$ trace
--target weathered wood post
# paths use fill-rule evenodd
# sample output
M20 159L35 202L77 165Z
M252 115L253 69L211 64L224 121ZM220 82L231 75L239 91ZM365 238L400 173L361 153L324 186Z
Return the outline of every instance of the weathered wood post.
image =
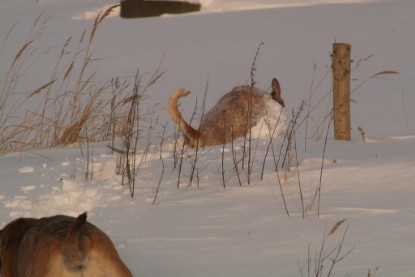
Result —
M349 44L341 43L334 43L333 46L332 60L333 82L333 104L334 126L334 136L335 140L350 140L351 138L350 104L350 84L351 62L350 55L351 51L351 47Z

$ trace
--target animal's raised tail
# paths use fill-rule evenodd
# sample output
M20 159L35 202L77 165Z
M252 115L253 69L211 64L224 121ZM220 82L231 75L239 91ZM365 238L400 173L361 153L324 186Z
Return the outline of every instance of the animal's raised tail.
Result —
M82 228L86 222L87 216L86 212L77 217L74 222L72 226L68 232L65 243L63 247L63 253L65 265L70 268L77 268L81 267L85 265L87 256L90 249L90 243L86 239L88 238L81 238L80 234Z
M200 133L188 124L184 119L178 109L178 102L180 98L189 95L190 91L183 89L179 89L172 93L169 99L168 104L168 110L171 117L180 131L184 134L187 143L192 147L196 147L197 144L200 137Z

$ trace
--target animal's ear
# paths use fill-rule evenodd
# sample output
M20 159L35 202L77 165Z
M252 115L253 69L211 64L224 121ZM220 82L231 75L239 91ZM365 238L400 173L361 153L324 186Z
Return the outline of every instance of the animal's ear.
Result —
M277 79L275 78L273 78L272 82L272 86L273 92L277 97L281 97L281 92L280 85Z
M275 78L273 78L272 83L272 88L273 90L271 94L272 94L272 98L280 104L281 104L282 107L285 107L285 105L284 101L281 96L281 92L280 85L277 79Z

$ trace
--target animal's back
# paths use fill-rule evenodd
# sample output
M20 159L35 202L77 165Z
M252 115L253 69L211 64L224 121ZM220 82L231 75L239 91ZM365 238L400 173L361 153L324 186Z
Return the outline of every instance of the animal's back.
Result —
M234 88L231 92L224 95L210 111L203 116L199 129L199 131L202 135L201 139L205 142L204 145L212 145L226 143L238 138L246 135L248 129L256 125L260 117L264 115L265 101L266 99L270 98L269 94L257 88L252 88L249 86L242 86ZM249 112L249 105L252 104L251 114Z
M17 276L17 268L19 251L22 240L25 234L38 220L34 218L19 218L6 225L0 232L0 276L7 277L13 276Z

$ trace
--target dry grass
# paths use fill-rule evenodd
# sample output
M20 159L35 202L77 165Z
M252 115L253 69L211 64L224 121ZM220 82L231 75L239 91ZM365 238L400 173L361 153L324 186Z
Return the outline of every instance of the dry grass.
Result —
M38 59L47 58L51 60L49 51L38 49L35 44L37 40L41 38L49 18L40 14L33 23L29 36L13 57L8 70L1 83L0 108L0 154L12 151L24 151L29 149L71 144L84 141L93 142L108 140L112 140L121 135L123 128L122 124L119 124L124 117L127 110L123 104L129 96L127 89L132 79L128 77L124 79L116 78L102 84L96 84L95 80L96 72L91 66L95 63L91 49L100 24L113 10L117 6L113 6L97 15L88 37L85 31L76 43L72 36L66 39L56 59L50 78L41 85L31 91L24 93L18 93L19 85L24 79L28 69ZM40 104L36 107L22 112L22 107L29 101ZM7 38L13 35L13 26L4 39L2 45L7 42ZM72 53L70 49L77 49ZM112 97L108 98L112 93Z
M322 161L320 169L320 175L319 182L315 189L311 198L310 204L306 205L306 212L312 211L314 204L317 203L317 217L320 217L321 209L321 195L323 171L325 157L325 153L328 140L332 138L331 131L331 126L334 107L331 98L333 88L329 85L331 68L326 66L320 75L323 77L317 77L317 68L315 64L307 102L303 102L304 109L306 113L299 116L295 121L291 121L288 126L285 138L281 147L285 146L285 152L280 149L280 158L283 153L283 157L282 167L285 168L284 180L287 184L289 177L293 174L289 174L292 144L291 142L296 132L304 134L304 151L307 151L308 140L312 138L316 140L324 140L324 146L322 152ZM354 94L367 82L376 78L380 78L385 76L399 74L397 71L389 70L382 70L362 80L354 79L354 81L358 81L350 93ZM372 55L366 58L358 60L353 69L354 71L364 64ZM362 128L358 127L364 143L367 136ZM301 183L298 167L297 169L297 182L301 189ZM330 87L327 92L321 91L326 85ZM311 121L315 122L314 129L310 129ZM283 193L281 188L281 193L284 200ZM313 101L316 97L318 101ZM300 198L302 198L300 189ZM286 211L287 207L284 201Z
M327 235L328 236L335 234L336 232L340 227L347 219L348 218L345 218L335 223L330 230Z
M345 229L342 236L339 240L337 244L334 248L328 250L327 244L330 237L334 236L341 227L346 220L347 219L342 219L334 224L328 233L324 233L322 241L320 246L315 252L312 256L309 245L308 249L306 267L306 271L299 263L299 268L302 276L306 275L308 277L327 277L336 276L335 271L336 266L350 254L354 250L352 248L344 252L344 244L348 226ZM351 276L348 272L345 276Z

